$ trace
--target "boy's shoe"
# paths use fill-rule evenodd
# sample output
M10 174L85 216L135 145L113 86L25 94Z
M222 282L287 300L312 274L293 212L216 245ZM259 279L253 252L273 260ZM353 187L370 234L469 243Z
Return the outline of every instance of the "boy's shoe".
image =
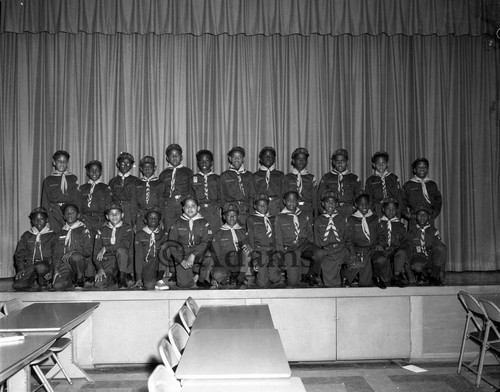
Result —
M169 288L168 284L167 283L164 279L160 279L162 280L158 280L155 285L155 290L168 290Z
M77 280L75 284L75 289L83 289L85 283L84 282L83 276L82 278L78 279Z
M387 288L385 282L383 282L383 280L378 277L375 277L374 279L374 283L381 289L385 289Z
M407 286L403 279L400 275L396 275L398 276L394 276L391 281L391 286L393 286L403 288Z
M349 279L343 278L341 283L341 287L347 288L352 286L351 285L349 281L347 280Z
M132 274L128 273L125 277L126 285L127 288L132 288L134 286L135 282L134 277L133 278Z
M212 284L208 281L207 280L203 281L198 280L196 283L196 285L198 288L202 288L206 289L211 288Z
M94 287L94 277L86 277L84 281L84 288L90 288Z
M217 280L213 279L212 280L210 283L210 289L217 289L219 288L219 284L218 284Z

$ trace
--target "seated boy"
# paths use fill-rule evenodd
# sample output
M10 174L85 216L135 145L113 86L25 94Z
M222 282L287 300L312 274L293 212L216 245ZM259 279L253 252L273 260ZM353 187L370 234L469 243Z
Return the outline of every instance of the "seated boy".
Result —
M23 233L17 245L14 257L17 271L13 285L13 289L22 291L38 289L47 290L50 282L51 277L53 250L57 237L47 223L48 217L48 213L46 209L42 207L38 207L33 210L29 216L32 226L30 230Z
M281 275L277 260L274 227L274 223L275 217L270 215L268 211L269 205L269 199L265 192L257 195L254 201L254 206L255 212L247 218L247 228L249 243L253 251L251 255L253 269L256 273L256 283L258 287L268 287L270 284L275 287L280 283Z
M386 257L381 257L373 258L376 251L383 251L384 233L379 223L378 217L369 209L370 203L369 196L363 193L356 197L355 202L356 212L347 219L347 241L351 256L351 262L343 271L343 285L348 288L359 274L359 287L367 287L372 286L372 279L382 289L386 289L386 283L390 282L391 276L390 263Z
M365 190L370 197L372 211L376 213L380 219L383 215L383 209L382 204L383 200L392 199L396 200L398 204L398 210L401 197L401 189L398 177L393 173L388 171L389 153L382 151L378 151L372 157L372 166L375 171L374 174L367 179ZM397 216L400 216L400 210L397 211Z
M337 212L336 208L338 201L336 193L332 191L326 191L322 196L322 201L321 205L324 211L324 213L316 218L314 222L314 233L315 243L326 252L321 268L323 281L326 287L341 287L341 278L340 273L342 266L348 263L350 258L350 254L346 245L346 231L347 219L342 215Z
M277 217L275 221L276 247L279 257L286 267L287 283L288 286L299 286L301 282L313 286L317 286L322 263L326 252L313 243L313 232L310 218L308 214L301 211L298 206L300 196L298 191L292 190L286 192L283 196L285 207Z
M259 154L260 169L254 173L255 194L267 194L269 201L269 214L274 217L277 216L283 207L281 198L284 178L284 172L275 169L276 152L274 148L266 145L266 147L262 148Z
M134 240L136 282L134 287L139 288L145 288L149 290L155 289L159 267L159 254L162 244L166 242L168 237L165 231L161 227L161 214L158 209L153 209L146 212L144 217L145 225L136 235ZM164 290L170 288L166 284L162 289Z
M66 223L58 234L57 242L54 249L53 272L53 288L56 290L67 290L74 287L83 288L85 275L93 247L93 238L84 223L79 220L79 210L77 206L73 204L66 204L61 208Z
M410 230L408 234L412 247L412 254L410 260L410 267L418 276L418 283L422 283L428 280L430 285L441 285L444 283L445 267L447 252L446 246L442 243L439 232L436 228L430 225L430 220L432 216L432 212L426 204L415 208L416 220L416 226Z
M208 222L200 215L198 201L194 196L189 195L182 201L183 213L181 216L172 226L169 231L169 240L179 244L183 247L183 251L180 255L176 253L172 254L175 263L176 279L177 286L181 288L192 288L201 275L205 280L208 266L203 264L205 260L204 255L212 236L212 232Z
M61 206L67 203L71 203L79 205L79 186L77 177L68 171L68 165L70 156L69 153L63 150L58 150L53 155L53 160L52 164L55 169L55 171L43 181L41 202L43 207L47 210L48 216L48 222L51 228L55 233L59 232L65 223L61 210Z
M102 289L106 289L114 286L118 281L118 288L124 288L131 287L134 283L132 276L132 266L130 254L133 242L133 232L132 227L123 221L124 214L121 205L116 203L112 203L107 206L105 211L107 223L98 230L95 240L93 257L97 272L95 278L95 287Z
M133 198L136 215L133 221L135 226L136 232L140 232L145 224L145 216L147 211L163 209L163 202L164 184L158 177L154 175L156 168L154 156L145 156L140 160L139 169L142 175L140 179L136 181Z
M244 226L247 218L251 211L255 189L253 175L251 172L245 170L244 166L245 154L245 150L241 147L236 146L232 148L227 154L230 165L229 169L223 172L220 177L221 195L221 204L224 205L228 203L236 204L239 209L239 214L238 218L240 223Z
M92 160L85 165L86 173L89 178L88 183L81 186L80 189L81 220L91 232L93 238L97 231L105 222L105 216L104 211L106 206L112 202L112 195L110 187L101 180L102 164L99 160Z
M284 193L291 191L297 192L299 196L298 203L298 207L302 213L307 215L311 223L316 214L316 202L317 182L316 177L307 171L308 160L309 154L307 149L300 147L293 151L291 158L292 172L285 175L282 189Z
M133 204L133 198L137 177L130 173L134 163L134 159L133 155L127 152L121 152L117 159L116 165L119 171L118 175L113 178L108 182L112 192L112 202L121 206L123 214L123 222L130 226L134 223L132 221L136 213L135 207Z
M231 203L227 203L223 208L224 223L218 232L214 235L212 243L217 257L213 270L212 288L224 288L236 285L236 288L246 289L245 274L248 268L249 260L252 249L249 244L247 232L242 228L238 222L239 209L237 204Z
M322 177L318 187L318 196L320 197L327 190L336 192L338 198L337 211L342 215L347 218L354 212L354 200L361 190L361 185L358 176L350 172L347 167L349 159L348 152L344 149L338 149L332 154L331 161L333 169Z
M391 281L391 285L401 287L405 287L410 283L414 283L414 278L409 265L409 257L411 253L411 246L405 226L401 223L397 216L399 209L399 204L397 200L389 198L383 201L381 205L384 214L380 220L380 225L385 235L385 242L383 252L376 252L374 259L378 257L386 257L393 263L393 277Z

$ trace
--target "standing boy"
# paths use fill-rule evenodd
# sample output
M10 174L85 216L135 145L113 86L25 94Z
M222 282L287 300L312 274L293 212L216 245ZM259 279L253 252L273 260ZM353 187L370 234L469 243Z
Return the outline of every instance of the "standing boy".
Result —
M281 199L284 177L284 172L275 169L276 152L274 148L267 145L266 147L262 148L259 154L259 161L260 165L259 170L254 173L255 194L267 194L269 201L269 214L272 216L277 216L282 208L282 199Z
M295 191L299 196L298 203L298 207L303 214L306 214L311 222L316 214L316 203L317 181L315 176L309 173L307 169L309 153L307 149L300 147L293 151L291 158L292 172L285 175L282 189L285 193L289 191Z
M68 171L68 166L70 157L69 153L63 150L58 150L53 155L53 160L52 164L54 168L54 172L43 181L41 202L43 207L48 211L48 222L51 229L55 232L59 232L64 224L64 219L61 210L61 206L67 203L79 204L79 186L77 177Z
M13 285L13 289L22 291L27 290L38 289L47 290L50 282L51 276L53 254L53 250L57 237L48 224L48 211L43 207L38 207L33 210L29 216L32 226L30 230L23 233L17 245L14 257L17 271Z
M336 192L330 191L326 191L322 196L322 206L324 213L316 218L314 222L314 233L315 243L326 252L321 268L323 281L326 287L341 287L341 278L340 273L342 266L348 264L350 256L346 243L346 231L347 219L342 215L337 212L336 208L338 201Z
M125 288L130 287L134 284L132 276L132 272L133 268L130 255L132 249L133 239L133 232L132 227L123 221L124 213L121 205L117 203L112 203L106 207L105 211L107 223L98 230L95 241L93 257L97 272L95 278L95 287L102 289L110 288L118 281L118 288Z
M134 163L134 157L129 152L123 152L118 156L116 165L119 171L118 175L109 181L109 186L112 192L112 202L120 205L124 214L123 219L126 224L131 226L132 224L133 217L135 217L136 211L132 201L135 189L135 184L138 178L130 173Z
M65 219L66 223L58 234L54 250L53 271L53 288L56 290L67 290L74 287L83 288L85 275L93 247L93 238L84 223L79 220L79 210L77 206L73 204L67 204L62 207L63 215Z
M154 175L156 168L154 156L145 156L140 160L139 169L142 175L140 179L136 181L134 195L133 193L134 208L137 212L133 221L135 226L136 232L140 232L145 224L145 216L148 210L160 210L163 206L163 201L162 197L164 192L163 188L164 184L158 177Z
M374 174L367 179L365 191L370 197L372 211L376 213L380 219L383 215L382 201L390 198L396 200L398 203L398 207L401 200L401 189L399 180L397 176L388 170L389 154L384 151L379 151L374 154L371 160L373 165ZM398 210L398 217L400 214Z
M287 281L287 285L292 286L297 286L302 282L314 286L318 284L317 280L320 272L325 252L313 243L313 231L309 214L303 212L298 208L300 196L297 190L292 190L286 192L283 196L285 207L277 217L275 221L276 247L279 257L283 260L286 267Z
M326 191L333 191L337 193L338 201L337 211L348 219L354 211L354 200L361 190L361 184L358 176L350 172L347 167L349 159L348 152L344 149L338 149L333 153L331 158L332 170L324 175L321 179L318 189L318 194L321 195Z
M244 165L245 155L245 151L242 147L236 146L231 149L227 154L230 165L229 169L223 172L220 177L221 193L221 203L224 205L228 203L236 204L239 209L239 220L242 225L245 226L247 218L251 210L255 189L253 175L251 172L245 170Z

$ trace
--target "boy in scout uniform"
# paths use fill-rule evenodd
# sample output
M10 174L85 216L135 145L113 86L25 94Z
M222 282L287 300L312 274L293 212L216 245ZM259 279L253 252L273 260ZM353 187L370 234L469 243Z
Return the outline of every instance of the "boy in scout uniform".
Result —
M120 205L124 214L123 219L126 224L132 226L136 213L136 209L133 202L137 177L131 174L131 170L135 161L133 155L127 152L121 152L117 159L116 165L119 171L117 176L116 176L109 181L109 186L112 192L112 202Z
M283 193L282 189L284 178L284 172L275 169L276 152L274 148L267 145L266 147L262 148L259 154L259 161L260 165L259 170L254 173L255 190L256 194L267 194L269 201L269 214L272 216L277 216L282 208L282 201L281 196Z

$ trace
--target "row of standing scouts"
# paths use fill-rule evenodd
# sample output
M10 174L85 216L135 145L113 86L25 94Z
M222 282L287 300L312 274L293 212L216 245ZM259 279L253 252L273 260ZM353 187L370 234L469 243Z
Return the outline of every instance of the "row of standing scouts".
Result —
M166 148L167 167L157 178L155 158L144 156L139 163L141 179L130 174L135 158L124 151L117 159L118 175L106 184L101 180L102 164L94 159L85 165L89 183L79 186L76 176L68 172L69 153L58 150L53 156L54 172L43 181L42 205L30 212L31 229L22 235L15 252L16 275L13 283L16 290L65 290L84 287L166 289L173 286L184 288L246 288L250 281L254 287L367 286L375 285L383 289L390 285L402 287L414 284L441 285L444 279L444 267L447 251L433 223L443 207L441 194L435 182L428 177L429 161L421 157L412 163L413 177L401 187L397 175L388 171L389 155L381 150L372 156L374 174L368 178L363 190L358 176L348 170L348 151L337 149L331 156L332 170L324 175L319 182L307 169L309 153L305 148L297 148L291 155L292 172L286 174L275 169L276 152L273 147L263 147L259 154L259 171L252 173L244 169L245 149L236 146L227 153L229 169L218 175L212 171L213 153L203 149L196 154L198 170L196 174L182 164L182 148L175 143Z

